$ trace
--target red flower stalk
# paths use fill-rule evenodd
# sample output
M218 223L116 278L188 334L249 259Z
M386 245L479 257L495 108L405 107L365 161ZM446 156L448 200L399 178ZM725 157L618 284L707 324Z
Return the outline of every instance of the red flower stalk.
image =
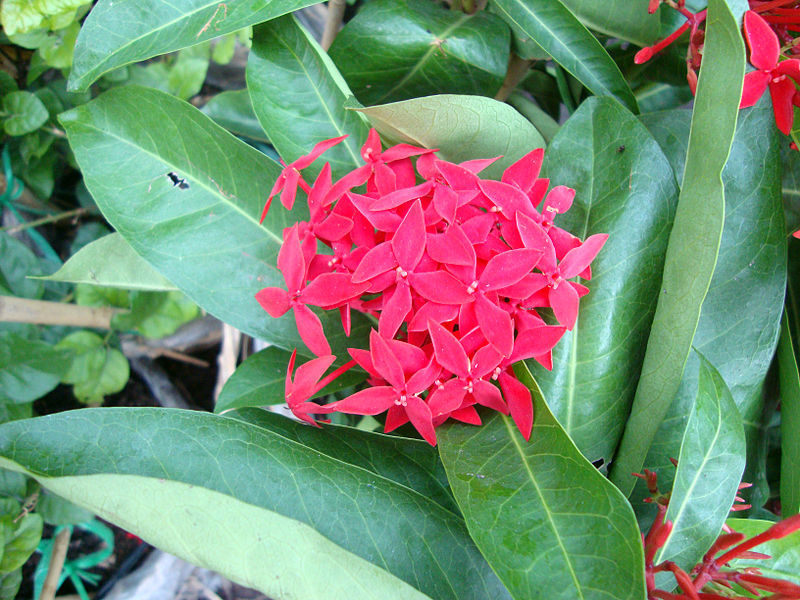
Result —
M772 592L771 599L776 600L800 600L800 586L783 580L763 576L757 567L730 568L729 563L735 559L769 559L769 555L750 551L755 547L767 541L782 538L800 529L800 515L796 515L779 522L748 540L744 540L744 534L734 532L721 534L705 554L701 562L688 573L669 560L654 565L654 558L658 550L665 545L672 530L672 522L665 520L670 496L661 495L666 501L658 504L658 513L647 535L643 537L645 557L645 576L648 600L728 600L732 597L729 593L721 594L715 592L720 586L729 589L734 582L756 596L761 596L763 592ZM671 572L682 593L673 593L655 588L655 574L659 572ZM633 474L646 480L652 496L659 496L655 472L645 470L645 475ZM743 483L739 489L751 486Z
M576 322L579 298L589 290L572 278L590 279L592 262L608 237L599 233L583 242L556 226L554 218L570 209L575 191L560 185L547 192L549 181L538 177L544 151L535 150L507 168L500 181L484 180L477 174L496 159L452 163L437 159L436 152L402 144L382 151L376 131L372 131L361 151L366 163L334 183L328 164L310 187L299 171L342 138L319 143L308 157L301 157L286 167L266 203L282 190L282 204L291 209L299 188L307 193L310 218L285 229L277 263L288 289L268 287L255 294L258 302L274 318L292 310L302 340L318 358L300 367L293 383L287 378L287 398L296 416L310 423L310 415L337 412L365 415L385 414L387 432L409 421L430 444L437 443L434 428L450 418L479 425L476 403L511 415L526 440L532 429L533 409L530 391L516 379L511 368L515 361L533 358L550 369L552 347ZM345 331L349 334L349 314L353 308L377 319L377 331L371 331L369 350L350 348L350 355L370 376L371 387L324 407L307 401L320 387L313 384L332 363L331 349L321 323L310 307L340 310ZM560 325L547 325L537 311L544 307L552 309Z

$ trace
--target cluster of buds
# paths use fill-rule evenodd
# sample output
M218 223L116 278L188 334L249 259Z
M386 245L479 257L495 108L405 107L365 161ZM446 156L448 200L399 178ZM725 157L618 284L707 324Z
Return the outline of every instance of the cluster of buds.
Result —
M438 159L435 151L402 144L383 150L377 133L373 129L360 152L365 163L334 183L327 162L311 186L299 173L343 137L318 143L311 153L285 166L267 202L261 220L278 192L286 209L292 209L299 188L306 192L310 218L285 229L277 263L288 289L264 288L255 297L273 318L293 311L301 338L317 358L301 366L293 376L294 356L286 380L287 403L297 417L314 424L313 414L345 413L371 416L386 412L385 431L390 431L410 421L428 443L436 444L434 428L449 419L480 425L476 403L510 415L527 440L531 433L533 411L530 391L513 376L512 364L530 358L551 369L551 349L576 322L579 300L589 290L572 278L590 279L590 264L608 238L602 233L582 241L554 224L553 217L570 209L575 191L560 185L549 190L549 179L538 178L544 150L532 151L505 170L500 181L482 179L477 174L497 159L475 160L457 164ZM352 309L365 313L378 323L369 336L369 349L349 348L353 360L323 379L335 359L319 318L308 306L339 311L345 333L349 335ZM355 363L368 373L370 387L324 407L308 400L333 378ZM538 311L551 308L559 325L547 324Z
M659 494L656 473L645 469L645 474L633 474L645 480L651 495L645 502L653 502L657 507L657 515L646 536L642 537L645 557L645 576L648 600L717 600L746 599L733 591L735 585L756 596L776 600L800 600L800 586L787 581L764 576L757 567L732 568L729 563L735 559L770 559L769 555L752 551L755 547L768 541L782 538L800 529L800 514L777 523L761 533L747 540L743 534L733 531L726 527L699 563L688 573L670 560L654 564L656 554L666 543L673 529L673 523L666 518L670 494ZM655 575L661 572L672 572L681 594L656 588ZM731 511L743 510L749 507L737 496ZM751 484L741 483L739 489L749 488ZM765 591L772 595L764 596Z
M796 0L749 0L750 10L745 13L743 26L744 36L750 50L750 62L756 69L746 74L740 108L754 106L768 88L770 92L777 126L786 136L790 133L794 118L793 107L800 106L800 95L795 84L800 81L800 60L794 57L798 52L798 39L795 35L800 29L800 2ZM696 90L697 74L702 58L705 33L701 27L706 17L706 9L694 14L685 7L685 0L651 0L649 10L653 14L662 2L672 7L686 18L686 22L668 37L639 51L634 59L637 64L642 64L682 36L685 31L690 30L687 58L687 79L692 92Z

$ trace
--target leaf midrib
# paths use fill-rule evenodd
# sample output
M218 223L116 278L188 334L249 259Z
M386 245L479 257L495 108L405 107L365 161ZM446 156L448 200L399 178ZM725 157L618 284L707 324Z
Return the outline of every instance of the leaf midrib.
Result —
M552 514L537 483L535 476L531 470L526 458L526 456L508 419L505 415L500 415L509 434L509 438L514 446L528 475L530 481L539 499L545 515L560 549L579 598L584 599L582 588L579 582L569 554L564 545ZM535 428L533 435L536 435Z

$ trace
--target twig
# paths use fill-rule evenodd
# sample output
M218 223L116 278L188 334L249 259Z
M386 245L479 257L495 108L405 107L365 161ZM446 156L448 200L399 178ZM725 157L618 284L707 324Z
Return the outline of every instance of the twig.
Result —
M142 356L129 359L131 368L143 379L157 402L162 406L168 408L193 409L194 407L189 403L181 392L172 382L168 375L152 359Z
M39 210L44 210L48 207L39 199L25 186L20 196L15 202L18 204L24 205ZM0 193L5 192L7 187L7 181L4 174L0 173Z
M509 60L506 77L500 89L494 98L499 101L505 101L516 87L522 80L527 73L533 61L521 58L517 55L513 53L509 56Z
M222 343L217 360L218 368L217 379L214 391L214 398L216 402L227 379L232 375L236 368L236 364L240 346L241 338L241 332L227 324L223 324L223 332Z
M326 21L321 43L321 47L327 51L333 42L342 24L346 6L346 0L328 0L328 8Z
M10 236L26 229L43 225L74 217L80 216L89 212L91 209L86 207L82 207L76 209L52 215L10 227L0 229L0 231L6 231Z
M57 302L34 300L9 296L0 296L0 322L16 322L47 325L59 325L105 329L110 329L111 317L120 312L127 312L121 309L108 307L95 307L81 306Z
M63 566L65 561L69 544L71 532L70 528L63 528L57 535L54 541L49 565L47 573L40 596L40 600L54 600Z

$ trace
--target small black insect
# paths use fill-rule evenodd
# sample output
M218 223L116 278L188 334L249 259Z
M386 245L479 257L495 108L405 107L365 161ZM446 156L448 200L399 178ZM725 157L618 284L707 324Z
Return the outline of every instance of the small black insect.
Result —
M620 145L617 149L616 152L621 154L622 153L625 151L625 147L624 145Z
M187 189L190 187L188 182L184 179L179 177L175 172L168 172L167 176L173 186L183 190Z

